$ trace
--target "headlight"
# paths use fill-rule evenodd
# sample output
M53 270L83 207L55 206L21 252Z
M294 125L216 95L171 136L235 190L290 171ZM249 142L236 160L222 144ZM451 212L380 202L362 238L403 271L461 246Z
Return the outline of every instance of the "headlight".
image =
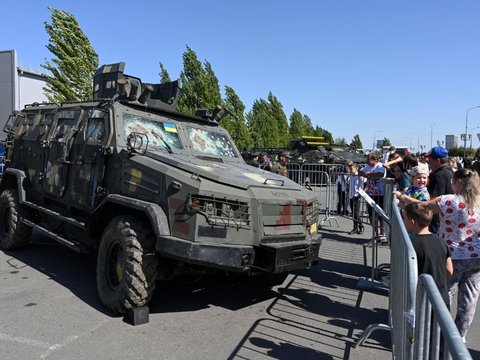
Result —
M309 226L313 224L318 222L318 201L314 201L308 204L307 203L306 213L305 215L307 226Z
M233 200L225 198L221 198L212 196L196 195L191 194L189 197L189 206L190 210L198 213L204 216L210 225L214 226L218 226L242 228L250 229L250 217L248 203L237 200Z

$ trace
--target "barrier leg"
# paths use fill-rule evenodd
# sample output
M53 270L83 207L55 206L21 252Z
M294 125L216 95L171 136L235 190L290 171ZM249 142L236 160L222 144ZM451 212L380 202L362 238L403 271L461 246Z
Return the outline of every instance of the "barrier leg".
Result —
M320 227L323 227L324 222L328 221L330 226L332 225L332 220L336 222L338 228L339 227L340 227L338 220L334 217L330 215L331 195L332 193L330 183L330 179L327 173L325 175L327 179L326 194L326 209L324 218L320 221Z
M353 347L356 348L361 345L362 345L365 340L370 336L373 331L378 330L386 330L391 331L391 327L387 325L383 324L370 324L364 331L361 336L354 345Z
M330 215L329 209L327 208L324 218L320 221L320 227L323 227L324 222L328 221L330 226L332 225L332 220L336 222L338 228L339 227L340 227L338 220L335 217L331 216Z
M362 278L358 280L356 287L359 289L370 290L382 293L383 294L389 294L389 285L377 280L376 279L378 272L378 239L375 235L375 229L373 226L373 236L371 240L372 248L372 254L371 277L369 278L362 277ZM372 223L375 224L376 222L376 215L374 211L372 219Z

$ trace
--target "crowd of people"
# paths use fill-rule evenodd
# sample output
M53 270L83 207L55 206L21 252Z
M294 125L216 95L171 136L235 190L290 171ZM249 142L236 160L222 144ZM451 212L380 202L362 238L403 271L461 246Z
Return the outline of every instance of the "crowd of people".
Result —
M432 276L446 304L449 308L453 296L458 292L458 297L455 322L464 341L474 317L480 290L480 162L469 164L469 169L459 158L450 156L445 148L438 146L418 157L411 154L400 157L392 146L385 154L371 153L367 155L366 164L360 170L357 164L347 163L344 173L339 174L337 181L338 204L337 213L349 215L345 204L349 204L353 220L353 229L349 234L358 234L363 232L363 226L359 216L359 198L357 190L361 188L379 205L383 205L384 190L384 177L395 178L395 194L402 211L403 220L417 255L418 274L426 273ZM368 212L375 235L380 242L385 241L383 234L383 225L380 218L372 217L372 209L369 205Z
M461 158L450 156L445 148L438 146L417 157L412 154L407 154L403 157L396 153L396 149L392 147L384 154L371 153L367 155L366 164L362 167L350 161L345 166L345 171L339 174L336 181L338 199L337 214L351 215L353 219L353 228L349 234L362 234L365 229L360 217L360 196L357 190L362 189L378 204L382 206L385 191L383 178L395 178L395 194L402 211L403 220L417 254L418 274L426 273L432 276L446 304L449 308L453 296L458 292L458 298L455 322L464 341L474 317L480 290L480 162L465 165ZM247 164L282 175L287 176L288 155L284 153L279 154L276 161L271 161L266 152L252 154ZM376 217L370 205L368 211L375 236L382 242L386 241L381 218Z
M462 162L448 156L448 151L442 147L433 147L431 151L418 159L405 157L402 162L394 165L394 172L398 189L395 193L402 211L405 227L409 231L413 245L416 250L419 274L426 273L431 274L449 308L454 293L458 292L458 299L455 320L458 329L464 341L473 320L480 291L480 177L477 171L462 166ZM404 173L410 174L410 184L405 178Z
M245 162L249 165L287 177L288 173L287 167L288 157L288 152L282 152L278 155L276 160L274 161L271 160L267 152L254 152L249 155L249 159Z

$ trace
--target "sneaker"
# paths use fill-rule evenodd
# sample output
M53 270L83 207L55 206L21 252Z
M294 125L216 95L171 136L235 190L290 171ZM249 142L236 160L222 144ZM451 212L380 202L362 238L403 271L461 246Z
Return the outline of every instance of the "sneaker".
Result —
M364 232L364 228L362 228L364 227L360 228L357 230L357 234L363 234Z
M355 228L348 233L350 235L351 235L359 233L357 229Z
M388 244L388 240L387 239L384 235L379 235L381 236L378 236L377 240L379 244L383 245L387 245Z

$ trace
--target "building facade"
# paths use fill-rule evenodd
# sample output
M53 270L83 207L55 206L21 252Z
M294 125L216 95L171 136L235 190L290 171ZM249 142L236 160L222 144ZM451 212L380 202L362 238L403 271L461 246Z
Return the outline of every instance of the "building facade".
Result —
M458 148L459 135L446 135L445 138L445 148L448 150L452 148Z
M43 90L46 84L47 80L46 76L35 72L20 68L18 65L16 51L14 50L0 50L0 139L5 139L5 134L3 128L10 114L15 110L22 110L26 104L30 104L34 102L43 102L47 100Z

